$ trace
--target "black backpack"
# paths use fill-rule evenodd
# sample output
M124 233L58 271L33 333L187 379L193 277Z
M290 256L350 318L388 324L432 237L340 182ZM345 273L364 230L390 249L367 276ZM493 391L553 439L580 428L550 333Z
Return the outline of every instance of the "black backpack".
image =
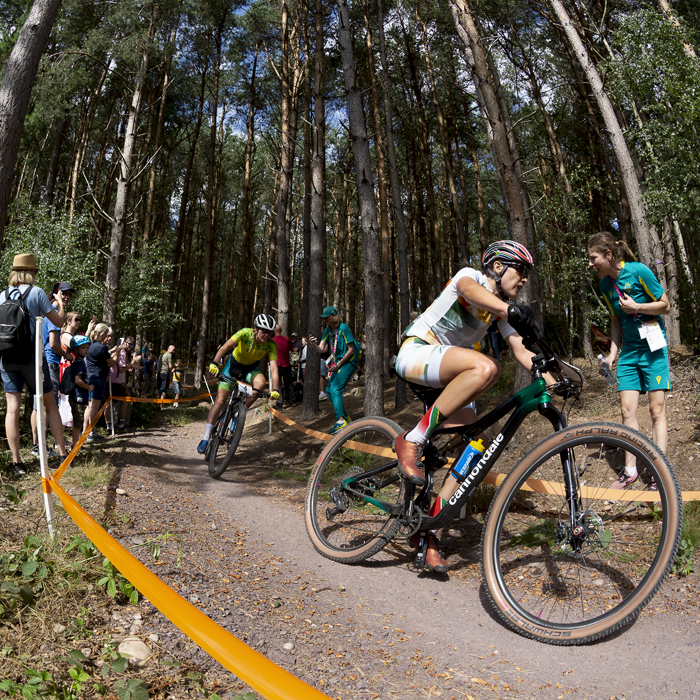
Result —
M74 365L72 364L64 368L60 382L60 393L70 396L75 388L76 387L74 371Z
M34 355L34 350L30 327L32 319L25 303L26 298L31 290L31 285L24 294L20 294L17 298L10 298L10 287L5 291L6 299L0 306L0 356L5 361L18 364L25 364L31 361ZM16 287L14 291L19 291Z

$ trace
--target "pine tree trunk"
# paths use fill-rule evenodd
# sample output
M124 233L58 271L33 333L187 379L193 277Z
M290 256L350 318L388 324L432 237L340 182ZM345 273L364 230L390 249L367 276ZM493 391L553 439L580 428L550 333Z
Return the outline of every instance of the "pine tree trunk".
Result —
M68 119L65 117L60 120L56 130L53 142L51 157L48 170L46 183L41 196L41 203L50 208L53 204L55 188L60 161L60 157L68 125Z
M2 246L8 211L9 200L22 131L40 61L54 22L63 0L35 0L7 61L0 89L0 249Z
M347 0L338 0L339 19L338 43L345 83L350 137L353 145L363 239L365 310L365 325L367 341L366 358L366 375L364 407L365 415L384 415L383 394L385 377L382 360L383 338L383 293L381 255L381 235L378 224L369 146L364 120L361 95L358 85Z
M386 302L383 307L383 322L384 336L382 361L386 372L388 373L393 342L391 330L393 317L391 300L390 241L388 209L388 200L384 140L382 129L381 111L377 77L374 56L373 40L369 15L368 11L367 0L363 0L363 8L367 54L367 67L370 83L371 107L375 144L375 158L377 166L377 187L379 218L382 246L383 292Z
M319 317L322 312L325 253L325 130L324 31L323 0L315 0L314 24L315 30L314 63L314 127L312 135L311 190L311 220L309 254L309 283L308 326L301 331L307 335L319 336ZM302 420L307 420L317 413L320 381L320 357L309 345L307 352L302 411Z
M130 105L128 123L120 161L119 174L113 219L105 285L103 320L110 325L116 324L116 310L121 268L121 253L126 223L128 199L132 175L132 160L136 142L138 123L144 87L148 69L148 42L152 35L153 23L145 43Z
M496 165L503 191L505 208L507 212L510 234L514 240L527 245L528 234L526 220L526 204L515 167L515 159L512 153L508 130L499 102L495 80L489 68L488 60L479 35L467 0L450 0L450 8L459 35L463 42L466 61L471 71L482 113L490 139Z
M241 285L240 283L237 325L240 329L246 322L246 317L252 308L253 300L253 285L254 255L253 246L255 222L251 216L251 181L253 160L255 152L255 124L256 74L259 47L256 43L249 87L249 103L247 125L247 136L245 156L242 208L241 259L240 271Z
M604 120L620 169L620 175L625 188L631 213L638 252L642 262L652 268L654 260L651 248L651 236L644 206L641 197L641 191L633 161L613 106L605 90L599 73L570 18L561 0L549 0L552 7L573 49L573 52L585 74Z
M214 37L216 52L210 116L211 121L208 158L208 172L206 194L206 212L204 224L204 255L201 318L198 339L198 351L194 382L195 387L200 387L204 374L204 366L208 348L209 323L211 311L212 271L213 246L216 210L215 204L218 190L216 160L217 126L219 99L219 91L223 38L223 29L227 12L225 11L216 30Z

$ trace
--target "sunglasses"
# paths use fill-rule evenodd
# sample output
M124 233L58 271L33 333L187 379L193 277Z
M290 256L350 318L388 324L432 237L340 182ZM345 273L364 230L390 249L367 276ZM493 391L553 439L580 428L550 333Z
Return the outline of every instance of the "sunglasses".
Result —
M527 265L520 263L516 263L514 264L509 264L508 267L512 268L518 273L521 278L528 277L529 269Z

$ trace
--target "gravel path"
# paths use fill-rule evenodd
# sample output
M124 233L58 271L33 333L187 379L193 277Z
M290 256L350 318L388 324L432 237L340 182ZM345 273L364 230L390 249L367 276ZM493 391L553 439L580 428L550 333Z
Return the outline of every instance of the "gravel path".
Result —
M572 693L577 698L641 698L700 697L697 661L700 644L699 578L671 579L636 623L621 634L586 647L552 647L523 638L505 628L491 612L479 576L477 548L461 546L457 536L479 525L474 521L446 538L454 569L448 577L418 574L409 569L409 552L400 545L387 550L369 562L349 568L319 557L310 543L303 522L303 481L273 477L275 470L284 469L284 476L302 475L321 450L320 444L275 421L273 435L267 435L267 418L257 416L248 423L234 467L219 481L211 480L195 449L203 424L136 432L113 449L119 482L111 485L115 527L110 531L126 545L139 544L165 531L180 536L183 548L182 567L176 566L177 546L171 538L156 563L142 547L137 552L151 569L218 623L280 665L334 698L433 698L454 699L515 698L562 699ZM189 641L151 606L141 606L140 634L179 657L197 663L220 681L223 697L235 695L243 687L234 677ZM129 632L128 609L121 620L114 620L114 633Z

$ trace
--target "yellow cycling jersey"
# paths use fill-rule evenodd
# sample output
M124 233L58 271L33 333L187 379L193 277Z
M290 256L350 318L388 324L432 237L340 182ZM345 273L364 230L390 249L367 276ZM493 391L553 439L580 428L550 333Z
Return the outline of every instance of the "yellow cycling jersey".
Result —
M271 361L277 361L277 346L271 339L263 343L258 343L255 339L255 333L253 328L245 328L238 331L232 338L237 344L232 353L233 359L241 365L250 365L257 362L267 355Z

